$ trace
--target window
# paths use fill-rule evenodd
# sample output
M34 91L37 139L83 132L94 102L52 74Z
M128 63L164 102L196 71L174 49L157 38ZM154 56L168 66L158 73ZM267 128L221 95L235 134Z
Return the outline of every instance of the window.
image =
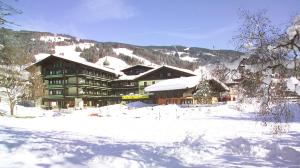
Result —
M163 76L163 73L160 73L160 78L163 78L164 74Z
M170 71L169 73L168 71L167 76L170 77L171 75Z
M155 81L152 81L152 84L155 84Z
M144 86L146 87L147 86L147 82L144 82Z
M49 90L49 95L62 95L63 94L63 90Z
M62 94L62 90L57 90L56 93L57 95L61 95Z

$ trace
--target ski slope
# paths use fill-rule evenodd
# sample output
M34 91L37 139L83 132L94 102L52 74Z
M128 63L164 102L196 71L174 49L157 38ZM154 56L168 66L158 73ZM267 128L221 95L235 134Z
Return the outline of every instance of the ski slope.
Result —
M152 63L148 60L142 57L138 56L134 54L133 55L133 51L126 48L114 48L113 51L118 55L122 54L128 56L132 58L134 58L142 62L144 63L142 64L148 65L152 65Z

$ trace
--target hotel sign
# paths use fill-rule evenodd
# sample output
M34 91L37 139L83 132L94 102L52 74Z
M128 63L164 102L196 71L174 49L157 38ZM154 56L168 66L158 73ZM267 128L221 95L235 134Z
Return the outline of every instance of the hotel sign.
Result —
M148 99L149 97L149 95L125 95L121 97L123 98L121 99L125 100L129 100L142 99Z

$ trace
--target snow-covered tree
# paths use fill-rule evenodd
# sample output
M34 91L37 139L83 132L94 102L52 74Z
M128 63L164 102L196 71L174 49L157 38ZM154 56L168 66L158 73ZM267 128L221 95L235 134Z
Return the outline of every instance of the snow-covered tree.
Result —
M212 95L211 88L208 81L206 80L202 81L197 87L197 91L193 94L193 97L202 103L206 103L206 104L211 102L211 97Z
M107 55L104 62L103 61L103 66L109 66L110 64L110 63L107 58Z
M231 72L229 68L228 68L222 63L218 63L220 64L216 64L216 65L212 71L211 70L211 75L219 80L223 82L227 82L226 81Z
M0 67L0 86L7 97L9 101L10 107L10 114L14 116L14 109L16 104L18 100L24 97L28 94L28 88L30 84L26 78L26 75L24 75L24 70L22 66L12 65L3 65L3 63Z
M21 42L16 40L14 36L8 33L0 34L0 46L1 44L0 53L0 85L1 91L5 93L9 101L10 107L10 112L12 116L14 113L14 108L18 100L23 97L28 93L27 89L29 85L28 78L24 70L24 64L27 63L26 56L23 50L19 49L17 47ZM0 7L1 7L2 3L0 3ZM3 24L5 20L1 23ZM0 10L4 9L0 8Z
M300 16L296 17L295 21L287 31L281 30L271 25L271 21L265 16L266 11L260 11L256 13L251 13L247 11L242 11L241 16L243 23L239 30L240 33L234 37L236 43L239 50L243 51L245 54L240 64L240 69L242 76L241 86L244 96L242 97L254 97L260 101L260 106L259 115L263 120L265 124L269 121L272 121L279 125L284 122L286 123L291 120L291 115L287 104L286 79L292 75L296 75L299 67L299 32ZM290 62L294 60L294 72L290 74ZM277 124L275 132L281 131Z

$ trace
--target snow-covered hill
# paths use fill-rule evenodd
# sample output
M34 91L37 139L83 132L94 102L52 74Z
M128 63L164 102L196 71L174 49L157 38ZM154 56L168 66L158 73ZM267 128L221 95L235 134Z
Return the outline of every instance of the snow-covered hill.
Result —
M56 35L51 36L49 35L45 35L47 36L42 36L38 39L41 41L48 42L61 42L66 40L70 40L70 38L62 36Z
M188 56L180 56L179 58L182 60L192 62L197 62L198 58L192 57L191 57L187 55Z
M71 36L63 34L56 34L45 32L23 31L17 31L5 29L1 29L0 33L9 33L14 34L18 41L22 41L23 45L15 46L29 53L23 54L31 56L30 60L38 60L44 58L46 54L54 54L67 57L74 57L73 59L84 61L83 59L78 56L85 58L88 61L95 63L100 59L106 56L110 56L121 59L129 65L133 65L142 63L148 65L159 65L163 64L187 69L194 70L200 65L214 64L221 62L231 61L241 54L239 52L227 50L213 50L195 47L177 46L140 46L115 42L98 42L93 40L81 39Z
M132 58L134 58L140 61L144 64L147 65L149 65L154 64L152 63L148 60L147 60L144 58L140 56L135 55L132 50L125 48L114 48L113 51L118 55L122 54L128 56Z

